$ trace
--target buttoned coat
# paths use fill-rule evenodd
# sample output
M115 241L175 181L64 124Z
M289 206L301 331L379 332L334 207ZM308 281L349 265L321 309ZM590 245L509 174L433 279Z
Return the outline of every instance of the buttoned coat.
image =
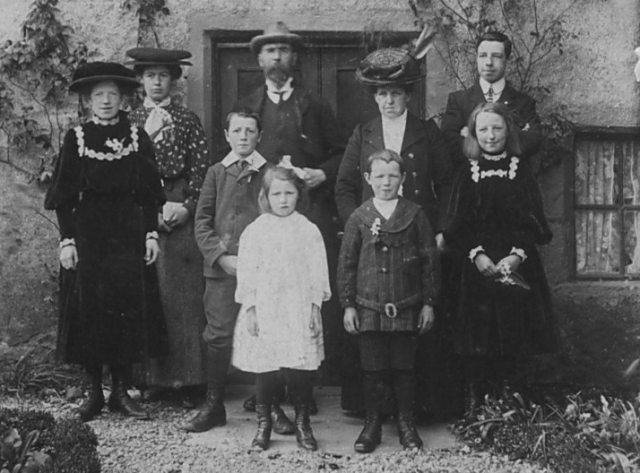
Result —
M340 252L338 275L338 290L342 307L357 307L361 331L410 331L416 329L419 310L425 304L433 305L440 289L440 269L439 258L432 229L420 206L404 198L399 198L396 208L388 220L379 213L371 198L353 212L346 225ZM386 303L393 303L397 309L397 317L391 318L384 313Z
M433 229L437 232L443 228L452 184L453 166L446 143L436 123L432 120L424 121L408 112L405 132L403 138L401 155L404 159L406 176L403 186L403 196L421 206L426 214ZM356 127L348 143L338 174L335 195L340 217L344 223L357 207L372 196L372 190L364 178L368 156L385 148L382 125L382 119L379 115L372 120Z
M476 81L475 85L470 88L449 94L447 105L442 120L442 132L448 144L456 168L466 161L462 151L463 138L460 134L461 129L468 125L468 120L471 113L476 106L486 102L480 83ZM519 130L523 148L523 155L532 155L539 149L542 137L540 133L540 120L536 110L536 102L526 94L517 91L507 82L498 101L507 105L512 114L516 125Z
M231 278L219 265L217 261L220 256L225 254L237 255L239 238L246 226L256 219L260 213L258 202L258 196L265 168L264 164L258 171L248 168L241 170L236 162L226 167L219 161L208 169L200 194L196 209L195 220L195 238L204 259L203 266L205 278Z

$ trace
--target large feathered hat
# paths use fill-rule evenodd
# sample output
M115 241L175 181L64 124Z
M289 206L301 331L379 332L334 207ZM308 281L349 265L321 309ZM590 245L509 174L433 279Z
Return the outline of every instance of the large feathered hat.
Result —
M360 63L355 73L356 79L364 85L375 86L412 84L425 76L420 67L420 61L427 53L432 46L437 31L431 27L427 26L413 43L403 48L384 48L376 50L365 57Z
M182 74L182 70L181 66L187 66L193 63L185 60L192 56L190 52L183 50L176 50L156 48L150 48L144 47L130 49L125 54L132 59L124 63L127 65L132 65L136 73L141 74L146 67L163 66L168 67L173 79L178 79Z
M69 88L70 92L79 92L85 86L89 86L98 82L111 80L123 86L136 87L140 85L136 78L134 72L118 63L112 62L92 62L79 67L74 73Z
M292 33L284 22L279 21L266 27L262 35L258 35L252 38L250 42L250 47L253 53L258 54L264 44L277 43L290 43L294 50L301 50L304 44L302 38L299 34Z

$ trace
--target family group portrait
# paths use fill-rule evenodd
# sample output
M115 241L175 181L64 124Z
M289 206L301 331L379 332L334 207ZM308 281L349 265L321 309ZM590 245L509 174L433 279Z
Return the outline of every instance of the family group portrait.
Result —
M640 3L627 0L0 0L0 381L0 473L73 473L342 472L630 473L640 471L640 95Z

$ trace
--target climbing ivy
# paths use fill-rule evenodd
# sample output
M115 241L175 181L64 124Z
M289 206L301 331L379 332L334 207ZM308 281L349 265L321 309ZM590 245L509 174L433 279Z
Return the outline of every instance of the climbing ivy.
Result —
M0 158L0 163L7 164L34 177L45 178L44 170L48 167L61 146L64 131L73 119L63 112L68 96L68 87L73 71L88 60L89 52L86 44L74 37L72 27L61 23L57 0L34 0L22 25L20 38L16 41L8 40L0 45L0 131L6 135L8 147L5 157ZM16 164L11 151L23 152L32 146L39 147L37 163L26 166Z
M129 11L135 10L135 13L138 17L139 21L138 36L137 40L138 46L152 46L161 47L160 41L156 29L157 22L158 18L169 15L170 11L166 5L166 0L122 0L122 7ZM151 41L151 36L154 41Z

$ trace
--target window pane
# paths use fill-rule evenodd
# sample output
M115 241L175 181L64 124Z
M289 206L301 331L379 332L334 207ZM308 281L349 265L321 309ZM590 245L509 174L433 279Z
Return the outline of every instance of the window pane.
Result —
M627 211L625 214L624 231L625 229L624 244L624 258L623 263L625 267L625 274L636 275L640 275L640 212L636 211Z
M619 170L615 163L615 141L599 141L579 140L576 145L575 191L577 204L613 204L618 193L616 175Z
M608 211L576 210L576 269L578 274L585 275L591 273L607 273L616 274L620 272L620 254L619 217L616 212Z
M624 165L623 180L623 185L624 203L628 205L640 205L640 144L636 141L624 141L621 145L621 152Z

